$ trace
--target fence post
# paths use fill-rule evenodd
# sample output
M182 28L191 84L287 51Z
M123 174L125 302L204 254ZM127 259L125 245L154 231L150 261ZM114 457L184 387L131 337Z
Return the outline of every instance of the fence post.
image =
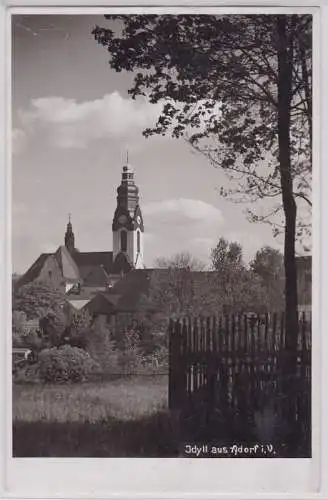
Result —
M169 329L169 399L169 409L172 410L181 408L182 385L181 382L181 370L184 369L184 363L181 363L181 356L182 352L181 345L181 327L179 319L176 322L170 320Z

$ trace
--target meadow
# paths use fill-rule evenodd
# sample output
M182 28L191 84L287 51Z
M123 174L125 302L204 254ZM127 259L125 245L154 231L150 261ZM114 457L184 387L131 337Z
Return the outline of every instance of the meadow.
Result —
M20 457L34 456L69 457L154 456L177 456L178 451L176 429L167 409L167 391L168 383L167 376L143 376L96 383L53 385L13 385L13 456Z

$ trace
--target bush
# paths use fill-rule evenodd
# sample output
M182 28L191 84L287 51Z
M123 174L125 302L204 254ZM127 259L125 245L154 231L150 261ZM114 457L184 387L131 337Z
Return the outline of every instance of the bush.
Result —
M62 344L62 338L66 330L67 326L67 319L65 315L62 310L59 309L48 312L45 316L43 316L40 320L39 324L43 334L43 337L47 339L51 346L58 347Z
M40 368L38 363L36 363L32 365L26 365L22 367L17 369L13 374L13 382L19 384L36 384L41 382L40 373Z
M73 347L78 347L87 350L88 346L88 339L91 327L92 319L90 315L87 311L82 310L73 314L63 339L65 342Z
M112 335L110 330L104 319L99 317L95 321L92 325L88 333L87 342L87 350L91 357L96 362L99 367L99 375L116 375L118 372L118 361L119 353L116 349L115 344L112 339Z
M51 348L43 350L39 355L39 369L40 377L43 382L49 383L82 382L88 380L98 369L97 363L82 349L65 345L58 348Z

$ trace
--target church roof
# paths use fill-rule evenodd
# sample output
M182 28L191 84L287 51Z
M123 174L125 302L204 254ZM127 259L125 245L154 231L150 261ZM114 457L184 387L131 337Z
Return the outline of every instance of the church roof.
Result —
M109 280L108 274L106 272L102 264L98 266L94 267L87 268L89 269L83 268L83 270L85 273L83 278L83 282L84 286L99 287L105 286L108 284Z
M57 261L61 271L62 275L65 279L72 280L78 280L80 275L79 270L77 266L69 252L65 246L60 246L55 253L54 256Z
M30 267L19 279L16 284L17 288L38 279L38 278L43 267L47 259L52 254L48 253L42 253Z
M99 252L74 252L72 256L65 246L60 246L55 253L44 253L40 255L24 275L17 282L18 287L36 280L40 277L41 272L48 258L54 258L58 265L63 278L73 282L82 279L84 286L93 287L103 287L107 285L110 280L111 275L118 275L129 272L132 267L127 258L124 254L119 254L114 262L112 252L103 251Z
M113 265L113 252L104 251L96 252L80 252L76 251L73 255L74 260L78 267L83 278L88 275L90 271L96 267L102 266L108 274L111 272Z
M85 306L87 310L88 310L90 314L107 314L105 315L111 314L115 310L117 302L120 298L119 296L113 294L110 297L108 293L100 292L88 302Z

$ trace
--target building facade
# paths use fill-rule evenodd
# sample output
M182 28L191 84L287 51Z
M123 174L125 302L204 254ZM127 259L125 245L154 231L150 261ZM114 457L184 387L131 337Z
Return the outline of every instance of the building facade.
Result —
M44 253L40 255L23 276L17 281L16 286L19 287L32 282L39 281L63 290L67 296L74 309L81 309L97 292L104 292L113 287L115 283L132 270L143 268L144 250L143 238L144 234L144 226L142 214L139 202L139 190L135 183L134 173L130 165L124 164L122 172L121 182L117 189L117 203L112 222L112 241L113 247L112 251L105 251L83 252L76 249L76 240L70 215L64 237L64 244L59 246L54 253Z

